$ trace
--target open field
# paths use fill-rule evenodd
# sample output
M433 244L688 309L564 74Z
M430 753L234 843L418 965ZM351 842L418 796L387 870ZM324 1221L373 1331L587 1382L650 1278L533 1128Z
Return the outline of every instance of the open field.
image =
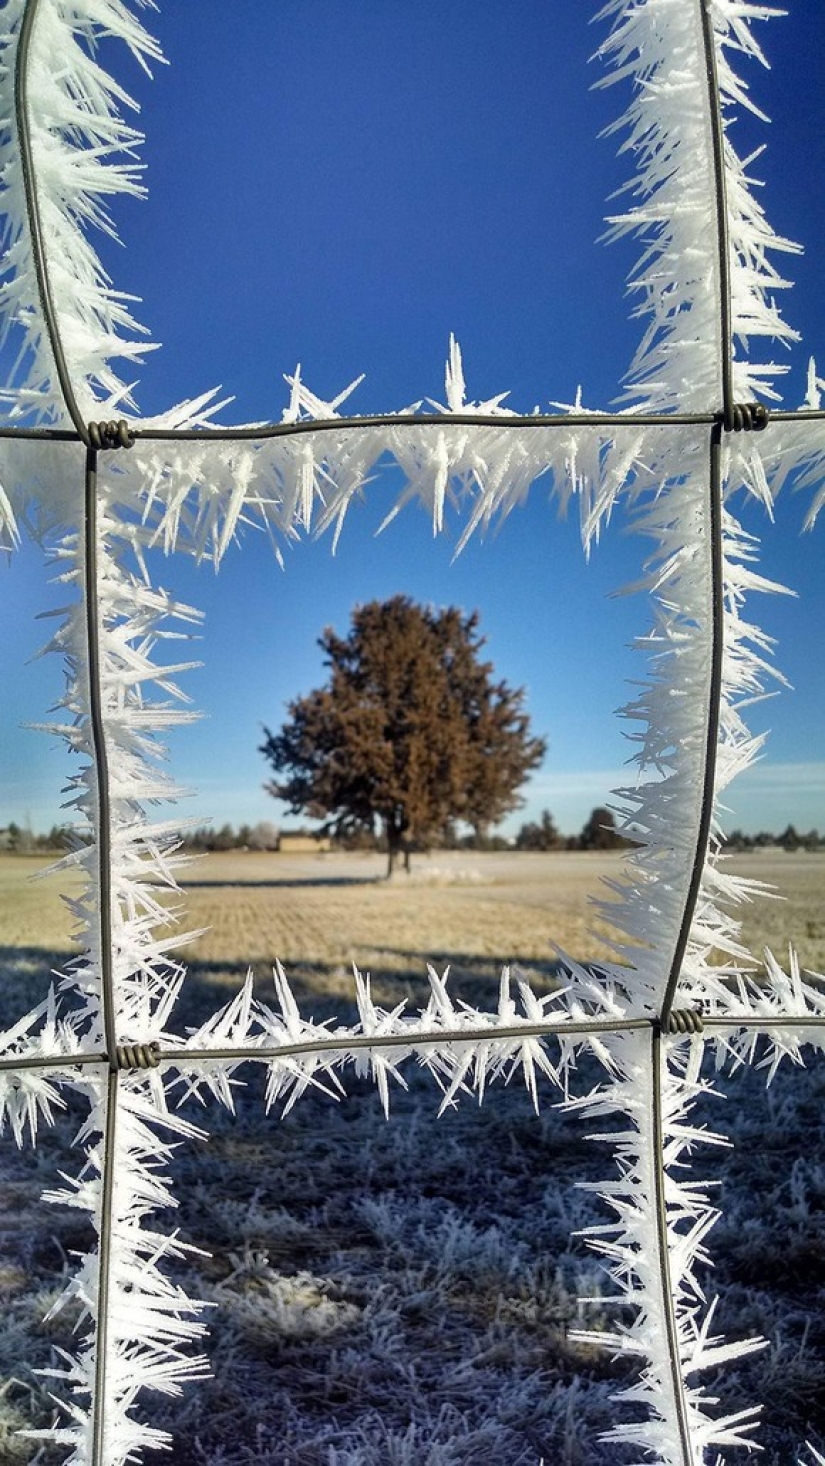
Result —
M496 975L502 962L515 961L541 974L551 971L557 946L579 960L606 958L612 929L592 901L612 895L600 882L620 876L623 863L620 855L569 853L503 855L448 852L415 859L412 875L383 880L384 860L379 855L282 855L234 852L201 856L182 873L182 930L207 928L206 933L181 949L181 956L197 965L250 964L263 970L278 958L286 967L336 984L354 963L378 976L390 973L413 980L423 977L425 957L456 970ZM804 967L825 972L825 853L776 853L731 857L731 869L774 886L780 899L747 904L742 911L745 941L757 956L767 944L782 958L793 939ZM0 946L59 952L71 950L71 925L60 894L80 891L80 877L72 872L31 879L49 866L43 857L0 856Z
M596 1197L576 1185L612 1176L609 1147L584 1138L580 1121L556 1108L557 1095L544 1083L538 1117L518 1083L493 1088L481 1109L466 1101L436 1121L439 1095L423 1073L409 1065L409 1091L393 1086L390 1122L385 1122L371 1081L347 1070L344 1101L308 1093L287 1117L264 1116L261 1076L251 1068L234 1117L189 1106L188 1117L209 1127L209 1142L181 1145L171 1167L180 1207L157 1224L208 1252L175 1263L175 1282L207 1303L213 1378L186 1388L183 1400L149 1399L145 1410L153 1424L175 1432L174 1466L538 1466L626 1466L639 1452L599 1442L600 1432L629 1411L610 1397L633 1381L633 1364L573 1340L573 1328L608 1329L617 1320L598 1261L574 1233L605 1215ZM251 963L265 995L272 961L281 958L307 1013L349 1015L352 961L373 972L378 1001L422 998L425 955L453 967L457 993L493 1003L501 961L518 960L538 987L553 980L554 942L579 958L604 956L607 925L594 925L589 899L622 865L616 856L437 855L387 884L380 857L232 855L205 856L184 873L185 923L212 929L180 952L192 964L181 1022L197 1021L227 999ZM769 1338L769 1347L710 1380L721 1413L764 1404L762 1466L792 1466L806 1439L825 1452L825 1064L812 1062L808 1071L784 1067L766 1093L763 1075L748 1070L718 1082L727 1099L702 1100L697 1121L733 1137L735 1147L697 1152L697 1176L717 1183L721 1218L709 1239L708 1293L721 1297L713 1332ZM0 1466L57 1466L63 1451L35 1451L15 1431L53 1418L47 1383L30 1373L73 1347L74 1307L40 1322L72 1269L72 1254L91 1245L83 1216L39 1199L74 1163L67 1154L84 1112L71 1098L68 1112L28 1150L0 1149ZM76 876L29 881L43 859L0 856L0 1023L26 1010L72 950L61 890L79 890ZM766 855L737 861L736 869L776 883L786 899L745 909L747 940L782 952L793 935L805 964L825 971L825 856ZM601 1072L584 1057L577 1088L597 1083Z

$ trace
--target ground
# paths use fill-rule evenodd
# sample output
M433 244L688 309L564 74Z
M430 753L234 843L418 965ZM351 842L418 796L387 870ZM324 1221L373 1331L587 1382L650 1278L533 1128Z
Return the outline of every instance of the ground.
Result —
M607 957L611 928L592 901L612 897L601 881L619 876L623 864L621 855L573 852L488 854L443 852L415 859L412 875L383 880L384 857L366 854L280 855L276 853L229 852L198 857L181 876L184 892L182 920L185 929L207 928L205 934L180 951L190 962L231 967L249 963L264 970L276 957L289 969L311 970L326 982L342 972L349 992L351 962L374 972L422 977L424 956L497 975L502 961L515 961L544 973L553 963L557 946L580 960ZM731 870L769 883L779 897L743 907L744 940L757 955L767 945L783 958L792 939L805 966L825 972L825 852L774 852L731 856ZM0 854L0 943L10 948L69 952L71 923L60 893L79 889L79 876L65 873L31 880L49 866L43 856L19 857Z
M575 1326L607 1327L612 1317L598 1261L573 1234L598 1214L598 1200L575 1184L610 1175L610 1154L544 1093L538 1118L516 1083L436 1119L439 1093L413 1066L409 1093L394 1089L390 1122L384 1122L371 1082L347 1071L348 1100L306 1097L283 1122L263 1116L261 1079L252 1072L235 1121L217 1117L209 1143L182 1147L174 1163L181 1206L170 1224L212 1257L192 1259L179 1277L186 1290L209 1299L213 1380L188 1388L182 1401L147 1401L152 1420L176 1432L175 1466L540 1466L617 1466L636 1457L598 1439L618 1409L609 1396L629 1381L628 1366L573 1340ZM501 960L518 960L539 987L553 982L556 944L578 958L604 957L609 930L588 905L602 877L618 874L620 856L436 854L387 884L381 857L229 854L200 859L185 877L186 925L213 928L180 953L192 963L184 1016L194 1022L226 999L251 964L264 993L273 959L281 958L308 1013L350 1015L353 961L372 973L379 1002L422 999L425 959L452 966L456 991L484 1004L494 1002ZM728 1100L708 1101L707 1124L735 1136L733 1151L706 1151L698 1173L718 1182L721 1218L708 1243L716 1265L707 1287L720 1295L718 1327L734 1336L764 1333L770 1348L711 1382L726 1411L764 1402L763 1466L790 1466L805 1438L825 1450L821 1381L825 1343L825 1071L782 1072L766 1095L763 1077L748 1071L722 1083ZM77 1250L89 1244L75 1214L39 1201L40 1191L55 1183L80 1116L71 1114L22 1155L7 1140L0 1162L4 1201L0 1211L0 1466L32 1462L32 1447L13 1430L50 1419L51 1405L30 1367L47 1363L53 1346L71 1347L71 1316L40 1322ZM59 898L66 877L27 880L43 860L0 856L0 927L3 1022L26 1009L70 951L69 924ZM781 953L796 934L804 963L825 971L825 856L775 854L736 858L735 868L777 884L786 898L746 909L746 938Z

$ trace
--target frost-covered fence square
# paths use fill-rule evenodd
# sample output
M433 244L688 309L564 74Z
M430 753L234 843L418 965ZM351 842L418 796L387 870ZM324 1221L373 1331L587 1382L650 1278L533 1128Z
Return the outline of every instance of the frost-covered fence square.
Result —
M70 1089L87 1107L74 1169L53 1196L89 1215L97 1237L66 1290L86 1317L74 1353L57 1372L65 1422L49 1433L75 1465L117 1466L166 1441L142 1420L143 1391L177 1392L207 1369L201 1308L171 1281L167 1266L187 1245L159 1214L175 1206L167 1173L172 1144L196 1133L182 1096L232 1106L235 1071L246 1061L263 1070L264 1107L287 1111L308 1092L342 1093L350 1074L373 1076L385 1111L411 1060L428 1070L446 1107L516 1075L536 1102L540 1077L611 1138L617 1169L599 1188L613 1220L590 1235L630 1310L611 1335L580 1334L640 1360L630 1400L642 1408L610 1434L664 1466L692 1466L751 1439L758 1409L720 1419L701 1375L759 1347L759 1340L717 1340L702 1280L714 1204L689 1169L695 1145L716 1140L694 1122L694 1106L708 1088L706 1050L724 1066L756 1061L767 1073L823 1044L823 979L769 953L762 964L742 947L738 907L761 891L730 874L720 856L719 804L726 787L759 753L742 713L770 676L765 640L746 609L753 591L771 589L756 570L756 546L735 518L734 494L744 491L768 507L789 474L813 486L810 522L823 504L821 383L813 366L803 409L775 411L777 367L750 344L792 339L777 304L776 252L791 249L766 223L727 123L749 97L732 63L761 57L751 24L770 10L729 0L611 0L602 13L608 79L630 78L633 94L620 125L636 171L630 205L610 222L613 233L640 235L643 253L633 281L645 323L622 412L571 409L522 417L501 396L469 400L460 350L451 339L443 403L368 419L342 416L347 394L322 402L294 372L281 423L219 428L214 393L143 419L125 379L146 347L127 300L108 282L91 243L112 194L141 192L128 95L95 57L95 39L114 35L146 66L161 54L136 13L120 0L9 0L2 17L4 267L5 338L15 351L0 434L0 531L13 549L34 505L72 600L51 641L69 675L52 725L76 757L70 783L85 890L74 906L81 946L48 1000L1 1037L2 1112L18 1145L34 1139ZM191 664L164 651L199 615L150 582L145 552L155 545L217 565L246 521L258 520L278 543L316 529L344 533L347 509L388 454L406 482L391 516L417 500L440 531L447 502L466 516L462 542L518 507L541 476L562 509L577 500L586 547L608 529L614 507L630 503L654 552L644 571L651 602L647 679L627 711L637 743L631 776L615 797L639 844L610 917L626 934L615 961L592 968L565 957L559 991L541 997L505 966L496 1010L484 1013L455 1000L443 973L432 967L424 1010L381 1009L366 973L355 973L357 1024L316 1023L301 1013L280 966L270 1003L254 997L251 982L194 1032L179 1032L176 1010L185 970L170 954L184 939L165 898L176 890L178 822L153 820L153 802L174 798L158 735L191 716L177 682ZM601 1062L602 1082L578 1095L574 1061L585 1050Z

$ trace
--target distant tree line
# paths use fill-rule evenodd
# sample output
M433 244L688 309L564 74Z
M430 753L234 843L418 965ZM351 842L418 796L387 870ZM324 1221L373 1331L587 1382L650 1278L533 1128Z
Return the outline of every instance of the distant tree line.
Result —
M600 806L593 809L579 834L565 835L559 832L549 811L543 811L538 822L529 822L522 825L515 838L515 847L520 850L538 851L567 850L607 851L633 847L637 842L617 830L614 814L608 808Z
M8 825L0 828L0 849L17 853L57 852L62 854L75 847L77 841L68 826L55 825L46 833L34 833L30 828L22 827L12 820Z
M252 826L243 823L237 830L230 824L225 823L217 829L205 824L191 830L183 831L182 844L185 849L194 853L218 852L236 849L255 851L274 851L278 849L280 834L278 827L269 821L261 821Z
M544 809L537 820L523 823L514 836L463 829L455 822L446 822L442 830L433 834L429 841L418 846L420 853L436 850L521 851L607 851L633 848L638 842L618 829L612 810L600 805L593 809L578 834L565 834L559 830L551 813ZM236 849L273 851L278 848L280 832L273 824L263 821L253 826L243 824L237 829L226 823L216 830L205 825L182 835L184 847L194 852L225 851ZM726 838L725 849L736 851L773 847L789 850L817 850L825 848L825 840L815 828L801 835L791 824L780 835L764 831L750 836L737 829ZM385 833L359 828L332 838L332 847L337 850L388 853ZM311 836L318 832L307 827L291 828L289 833Z
M793 824L789 824L779 836L766 831L761 831L755 835L748 835L737 829L732 831L726 838L726 848L736 850L746 850L763 848L767 846L778 846L789 851L801 849L818 850L825 847L825 836L821 836L815 827L805 833L799 833Z
M560 834L549 811L543 811L538 822L523 824L515 837L463 829L455 822L448 821L426 841L416 842L414 848L419 854L438 850L456 850L503 851L515 849L533 851L566 850L610 850L630 847L635 843L617 830L612 812L603 806L594 809L580 832L575 835ZM183 847L194 852L226 851L235 849L258 850L278 850L281 832L274 825L262 822L252 827L243 824L236 830L228 823L216 830L204 825L182 835ZM339 850L388 853L386 832L358 826L331 838L332 848ZM283 833L312 837L319 832L302 826Z
M633 847L637 842L616 827L615 817L607 807L594 808L578 835L560 833L550 812L544 809L537 820L523 823L514 837L463 829L454 822L448 822L425 843L418 845L420 854L434 850L523 851L607 851ZM190 853L224 852L234 850L257 851L278 851L281 834L279 827L267 820L254 825L225 823L216 829L206 824L181 831L181 846ZM0 829L0 850L16 853L64 853L89 840L65 825L55 825L46 833L35 833L13 822ZM751 836L736 828L726 837L725 848L733 852L776 847L789 851L803 850L816 851L825 848L825 838L815 828L801 834L790 823L780 835L765 830ZM331 847L338 850L388 853L385 833L359 828L333 838ZM304 826L284 833L314 837L318 831Z
M515 837L515 848L523 850L607 850L633 846L638 842L618 830L610 810L603 807L594 808L579 835L564 835L559 832L549 811L543 811L538 821L523 824ZM725 850L738 851L779 847L788 851L803 849L815 851L825 848L825 838L814 828L803 834L798 832L792 823L780 834L760 830L756 835L747 835L737 828L725 837Z

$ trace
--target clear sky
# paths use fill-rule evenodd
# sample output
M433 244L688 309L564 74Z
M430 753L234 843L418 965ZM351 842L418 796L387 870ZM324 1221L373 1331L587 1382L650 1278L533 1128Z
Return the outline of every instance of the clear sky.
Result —
M143 298L137 314L163 348L148 356L136 396L147 414L218 383L237 399L224 420L278 418L288 398L283 376L299 363L312 390L331 398L364 371L351 411L392 411L428 395L443 401L443 369L451 330L461 342L470 397L511 390L510 405L524 411L582 393L588 405L607 407L617 396L638 335L623 282L635 260L634 246L600 244L609 196L629 175L614 138L598 136L624 103L623 89L592 90L603 69L589 58L605 33L584 0L416 0L286 0L278 6L235 0L228 25L226 4L177 2L150 18L170 63L149 83L127 57L117 57L118 74L141 103L149 200L115 210L125 247L102 249L116 286ZM586 565L573 519L559 524L540 482L498 535L452 559L460 523L435 542L425 516L412 508L375 538L393 488L391 477L371 484L367 504L348 519L335 559L328 540L297 544L280 571L263 537L251 535L229 552L218 576L176 558L155 566L157 580L207 613L203 639L192 650L206 665L184 682L204 720L171 739L173 771L196 792L180 813L235 825L284 815L262 789L268 771L257 749L264 725L279 726L287 701L324 680L316 638L326 623L344 632L354 603L403 591L420 600L477 609L498 674L526 689L534 728L548 739L549 752L510 828L548 807L563 830L574 831L625 775L630 747L613 712L633 695L627 680L644 676L644 659L627 645L649 622L644 599L611 594L638 575L646 544L617 522ZM764 536L764 573L796 588L799 598L762 597L755 618L778 638L777 661L794 689L752 710L752 726L772 729L766 759L730 793L731 827L825 826L825 714L823 532L800 536L805 504L791 494L779 503L775 526L751 513L747 525ZM769 144L750 171L765 180L760 199L778 232L803 244L806 253L779 261L796 282L783 307L804 341L788 358L787 403L801 403L809 353L825 355L825 321L820 266L823 217L825 12L807 0L789 0L790 15L759 27L773 69L747 68L753 98L774 118L770 128L747 120L736 134L740 152ZM61 595L46 588L41 551L30 544L0 569L2 716L0 731L0 818L43 828L58 820L66 757L60 744L19 725L42 718L63 685L58 658L27 661L49 633L35 614Z

